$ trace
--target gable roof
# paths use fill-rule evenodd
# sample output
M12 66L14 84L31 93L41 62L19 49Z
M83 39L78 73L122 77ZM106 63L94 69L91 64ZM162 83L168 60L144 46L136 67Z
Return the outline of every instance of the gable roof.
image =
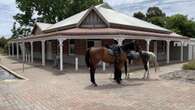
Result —
M34 25L31 33L33 34L37 28L42 32L48 28L49 27L53 25L53 24L44 23L36 22Z
M105 20L103 21L106 21L108 25L114 24L115 25L121 25L126 27L130 27L132 29L141 30L141 29L159 32L171 33L172 32L168 30L159 26L149 23L145 21L143 21L134 17L129 16L118 12L113 10L107 3L105 3L94 7L92 7L79 13L72 16L53 25L46 29L45 28L45 32L48 32L57 31L70 28L77 27L80 22L82 22L82 21L84 17L85 16L93 10Z
M47 29L54 24L43 23L39 22L34 23L43 31Z
M55 24L48 28L46 31L57 29L67 28L65 27L76 25L85 14L87 11L86 9L85 11L83 11L70 17Z
M82 23L92 11L95 11L96 15L108 26L106 27L110 27L109 22L104 18L105 17L100 14L102 13L98 13L100 12L94 7L93 7L89 8L89 9L85 14L80 20L77 24L77 27L80 27L78 26L82 24Z

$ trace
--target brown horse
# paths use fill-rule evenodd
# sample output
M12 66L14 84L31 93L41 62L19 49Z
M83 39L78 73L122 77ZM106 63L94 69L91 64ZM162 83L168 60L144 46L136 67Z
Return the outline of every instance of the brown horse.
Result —
M126 61L128 52L132 50L135 50L136 48L134 41L129 43L119 47L121 51L121 53L116 55L112 55L109 53L109 49L108 49L105 47L96 47L98 48L93 47L88 49L85 56L85 59L87 67L90 69L90 75L91 81L94 86L98 86L97 85L95 81L95 71L98 63L101 61L111 64L113 64L115 65L114 78L119 85L121 81L121 70L124 65L125 61Z

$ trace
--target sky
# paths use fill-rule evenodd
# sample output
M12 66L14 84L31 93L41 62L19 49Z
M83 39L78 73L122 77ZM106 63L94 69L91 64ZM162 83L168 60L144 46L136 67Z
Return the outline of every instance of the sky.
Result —
M146 12L147 8L153 6L157 6L161 8L167 15L172 15L177 13L181 13L182 14L187 15L191 18L195 18L195 0L103 0L108 3L116 10L126 14L131 15L135 12L140 11ZM0 0L0 36L3 36L7 37L11 36L11 28L12 30L14 19L13 21L13 16L17 14L19 11L16 7L16 5L15 0Z

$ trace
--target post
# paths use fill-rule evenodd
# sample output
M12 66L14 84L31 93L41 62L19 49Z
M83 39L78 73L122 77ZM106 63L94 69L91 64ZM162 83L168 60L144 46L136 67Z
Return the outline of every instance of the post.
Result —
M166 48L167 51L167 64L171 63L170 62L170 41L169 40L165 41L167 42L167 47L166 45L167 49Z
M14 56L14 43L12 41L12 56Z
M150 47L150 42L151 40L150 39L146 39L146 51L149 51Z
M31 63L35 62L34 61L34 60L33 56L34 58L33 53L33 41L30 42L31 46Z
M117 41L119 46L121 46L123 42L124 38L114 38L116 39L113 39Z
M42 47L42 66L45 66L45 40L43 40L41 41Z
M11 56L10 45L10 43L8 43L8 55Z
M157 57L158 51L157 41L154 41L154 52Z
M75 60L75 70L78 71L78 57L76 57Z
M181 42L181 58L180 59L182 63L183 61L183 46L184 42L182 40Z
M105 72L106 70L106 63L104 61L102 64L103 71Z
M58 39L59 43L60 51L60 71L63 71L63 43L64 39Z
M17 53L17 59L19 59L19 42L16 43Z
M26 52L25 57L25 61L28 62L28 56Z
M22 50L23 58L23 62L25 62L25 42L23 40L22 45Z

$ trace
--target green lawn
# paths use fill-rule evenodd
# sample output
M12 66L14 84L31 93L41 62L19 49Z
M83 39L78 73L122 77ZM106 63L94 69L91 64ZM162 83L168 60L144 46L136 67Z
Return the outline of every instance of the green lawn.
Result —
M195 70L195 60L192 61L191 61L188 63L183 65L183 69L186 70Z

